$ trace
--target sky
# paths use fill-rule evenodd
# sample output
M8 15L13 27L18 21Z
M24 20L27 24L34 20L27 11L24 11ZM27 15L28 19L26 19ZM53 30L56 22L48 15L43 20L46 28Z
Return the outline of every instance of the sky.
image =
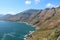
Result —
M60 0L0 0L0 14L12 14L12 15L16 14L25 10L32 9L43 9L47 8L56 7L60 6Z

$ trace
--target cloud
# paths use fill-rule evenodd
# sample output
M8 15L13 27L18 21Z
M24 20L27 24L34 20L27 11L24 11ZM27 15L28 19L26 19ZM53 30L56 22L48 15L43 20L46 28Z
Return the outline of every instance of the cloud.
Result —
M54 7L56 5L54 5L50 3L49 3L45 6L48 7Z
M36 4L40 3L40 0L35 0L35 2Z
M18 13L15 12L6 12L6 14L12 14L13 15Z
M30 5L31 3L31 1L27 0L25 2L26 5Z
M58 7L59 7L59 5L55 6Z
M14 15L18 13L16 12L11 11L8 11L4 12L0 12L0 14L7 15L5 14L10 14Z
M45 6L48 7L58 7L58 5L54 5L50 3L49 3Z

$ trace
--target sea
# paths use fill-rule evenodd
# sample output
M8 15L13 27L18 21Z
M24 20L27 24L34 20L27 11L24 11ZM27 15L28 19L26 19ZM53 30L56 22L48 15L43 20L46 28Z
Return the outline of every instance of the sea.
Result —
M17 22L5 21L0 21L0 40L24 40L25 35L29 34L30 31L34 31L35 29L36 28L31 25L25 24L27 23L21 23L23 22L19 23L21 22Z

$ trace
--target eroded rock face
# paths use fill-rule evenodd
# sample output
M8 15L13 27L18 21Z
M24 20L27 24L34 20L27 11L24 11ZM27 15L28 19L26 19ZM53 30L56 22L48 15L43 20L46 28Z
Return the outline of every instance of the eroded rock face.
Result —
M58 36L57 40L60 40L60 36Z
M32 34L33 36L31 37L31 35L29 37L31 40L41 40L41 38L44 38L44 39L42 39L42 40L44 40L44 39L47 40L47 39L45 39L45 38L48 38L49 37L49 38L52 38L50 40L60 40L60 36L58 37L58 35L60 35L60 31L57 31L56 33L53 30L57 28L58 29L60 30L60 7L57 7L57 8L50 8L50 9L48 8L43 10L27 10L27 11L23 11L23 12L21 12L21 13L17 14L12 17L10 16L10 17L4 18L5 20L8 20L8 21L11 20L11 21L23 21L23 22L27 22L33 25L36 25L36 27L38 27L39 30L36 31ZM53 35L50 34L52 33ZM54 32L52 33L52 31ZM33 39L32 38L33 37ZM53 33L54 33L54 34ZM50 36L50 37L49 36ZM58 38L57 37L58 37ZM54 38L54 39L53 39ZM57 39L56 38L57 38Z

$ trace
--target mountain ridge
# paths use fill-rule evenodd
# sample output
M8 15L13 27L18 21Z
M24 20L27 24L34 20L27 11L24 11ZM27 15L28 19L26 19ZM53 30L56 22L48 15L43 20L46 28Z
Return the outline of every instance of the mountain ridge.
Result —
M48 8L41 10L34 10L36 9L33 10L29 9L31 10L27 10L12 16L2 19L2 20L9 21L16 21L21 22L19 21L23 22L26 22L30 24L34 25L38 28L40 29L37 29L32 35L31 33L32 37L27 37L27 40L57 40L58 36L60 36L60 6L55 8L54 7L50 8Z

